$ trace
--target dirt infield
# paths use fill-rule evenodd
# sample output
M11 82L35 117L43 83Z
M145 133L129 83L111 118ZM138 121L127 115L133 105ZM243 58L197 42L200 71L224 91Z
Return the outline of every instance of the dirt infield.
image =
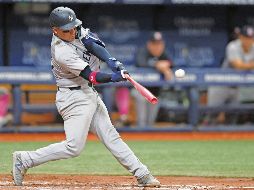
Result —
M20 189L37 190L52 190L79 189L118 190L133 189L135 190L146 189L156 190L154 189L167 190L222 190L226 189L235 190L254 189L254 178L240 178L194 177L159 176L158 177L162 184L162 188L141 188L137 186L135 178L131 176L99 176L77 175L47 175L40 174L36 175L28 174L25 178L24 187L14 187L11 175L1 175L0 177L0 190L16 190ZM254 140L254 132L227 132L223 133L207 132L187 132L185 133L121 133L122 138L125 140L238 140L242 139L249 140ZM59 141L64 139L65 137L63 133L45 133L35 134L29 133L31 134L0 134L0 142L6 142L37 141ZM89 134L88 140L98 140L94 135Z
M0 185L0 190L16 190L20 189L43 190L51 190L81 189L116 190L134 189L135 190L148 189L153 190L157 189L164 190L217 190L229 189L232 190L249 189L254 189L254 180L251 178L216 178L194 177L158 177L162 184L161 188L141 188L137 186L135 178L131 176L95 176L73 175L27 175L23 187L15 187L13 184L12 179L10 175L0 175L1 180Z

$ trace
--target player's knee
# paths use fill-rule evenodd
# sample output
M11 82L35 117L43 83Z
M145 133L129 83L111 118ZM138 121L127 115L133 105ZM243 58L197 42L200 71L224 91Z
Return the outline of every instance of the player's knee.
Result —
M68 146L68 149L71 157L76 157L80 155L82 151L82 149L78 147Z
M72 142L68 142L66 147L67 147L68 150L71 157L76 157L80 155L83 149L83 145L81 144L75 143L75 141L70 141Z

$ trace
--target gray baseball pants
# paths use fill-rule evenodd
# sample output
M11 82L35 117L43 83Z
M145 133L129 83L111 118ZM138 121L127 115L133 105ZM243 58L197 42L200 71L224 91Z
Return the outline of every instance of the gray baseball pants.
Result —
M86 86L79 90L71 90L67 88L60 88L56 95L56 106L64 121L64 127L66 138L67 139L59 143L52 144L46 147L38 149L35 151L23 151L21 155L22 161L25 167L26 168L30 168L44 163L50 161L69 158L79 156L84 147L89 130L93 133L97 135L107 148L122 165L137 178L140 178L149 173L147 167L141 163L131 150L126 143L125 144L112 124L109 117L106 107L96 91L90 87Z

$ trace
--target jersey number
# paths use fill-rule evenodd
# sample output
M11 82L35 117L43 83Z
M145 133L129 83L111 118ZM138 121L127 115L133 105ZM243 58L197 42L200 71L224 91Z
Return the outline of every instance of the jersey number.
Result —
M83 57L88 63L90 61L91 55L89 52L85 51L83 53Z

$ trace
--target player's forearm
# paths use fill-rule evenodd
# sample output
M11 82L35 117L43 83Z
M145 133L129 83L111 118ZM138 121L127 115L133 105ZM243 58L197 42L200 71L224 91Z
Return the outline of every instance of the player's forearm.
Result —
M111 77L112 77L111 75L113 74L104 73L100 72L96 72L98 73L94 76L91 76L91 75L93 72L90 68L88 65L82 72L81 70L80 76L85 79L91 82L94 82L90 80L93 80L92 77L96 77L93 79L98 83L105 83L112 82Z
M253 70L254 68L254 64L249 64L245 66L241 69L248 70Z
M250 70L254 69L254 62L245 63L241 62L232 62L232 64L230 64L234 67L233 68L240 70Z
M252 62L249 62L249 69L252 69L250 70L254 69L254 61L250 61Z
M80 72L80 76L85 79L89 81L94 84L104 83L113 82L117 82L124 81L126 80L124 76L124 74L128 74L128 72L124 70L122 70L116 73L111 74L100 72L96 72L91 70L89 66L87 66L84 70Z
M165 80L172 80L173 76L173 74L171 70L171 69L164 71L163 73Z

